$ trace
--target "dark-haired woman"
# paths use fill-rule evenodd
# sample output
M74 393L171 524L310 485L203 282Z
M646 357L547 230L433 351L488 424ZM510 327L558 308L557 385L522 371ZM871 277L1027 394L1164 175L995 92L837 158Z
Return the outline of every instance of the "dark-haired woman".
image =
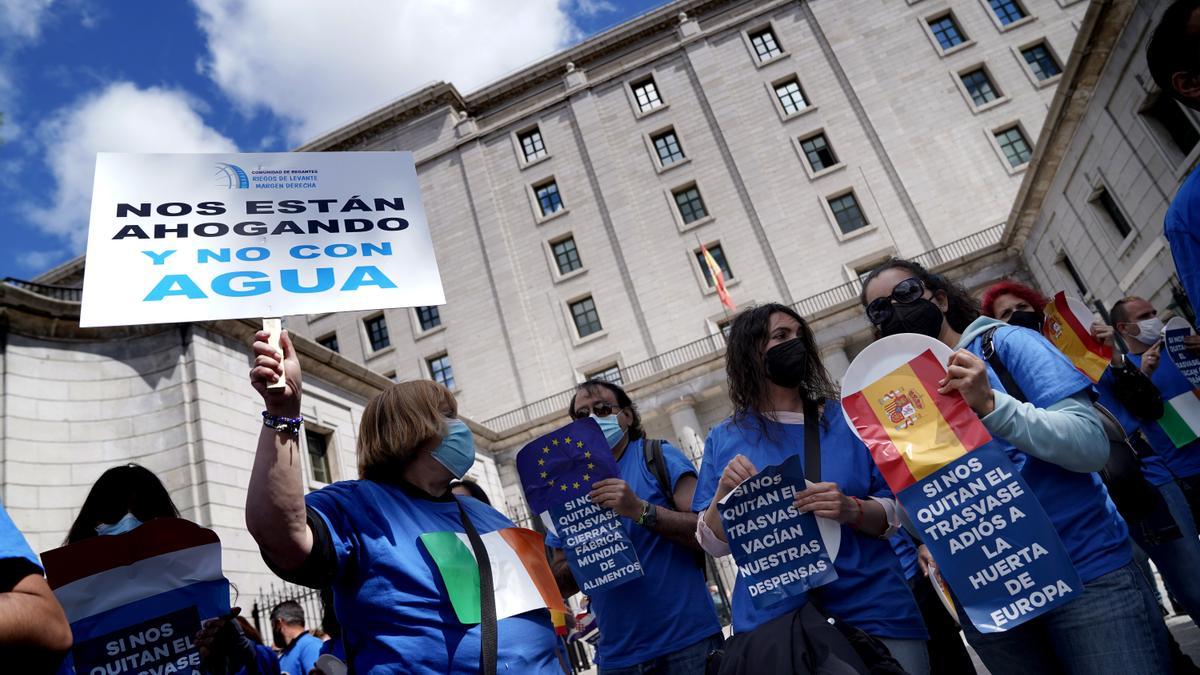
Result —
M127 532L152 519L179 517L179 512L163 484L154 473L139 465L132 463L107 469L92 486L63 544L71 544L99 535L114 535Z
M747 309L734 318L728 339L727 374L734 413L709 432L692 509L703 513L698 533L707 550L717 555L728 551L716 504L738 484L763 469L797 455L805 463L805 409L819 428L821 468L820 482L797 495L796 504L799 510L841 522L841 543L835 563L838 578L807 598L800 596L763 610L752 604L746 585L737 580L733 596L733 620L735 632L745 632L802 606L809 599L818 599L823 611L883 641L905 670L914 675L928 673L927 633L897 557L886 539L899 525L893 498L864 444L855 436L844 420L837 392L819 358L813 335L805 321L793 310L777 303Z
M1091 383L1056 349L1037 333L979 316L978 306L964 289L910 261L892 259L875 269L865 281L862 301L880 337L910 332L927 335L957 350L949 361L941 392L958 391L994 437L990 445L1006 451L1049 516L1084 585L1082 595L1060 607L1008 631L983 635L962 621L968 639L992 673L1152 674L1170 672L1166 632L1144 577L1133 564L1127 529L1096 473L1107 461L1109 443L1090 403ZM1028 400L1025 404L1007 394L997 375L981 357L983 337L991 329L995 353Z

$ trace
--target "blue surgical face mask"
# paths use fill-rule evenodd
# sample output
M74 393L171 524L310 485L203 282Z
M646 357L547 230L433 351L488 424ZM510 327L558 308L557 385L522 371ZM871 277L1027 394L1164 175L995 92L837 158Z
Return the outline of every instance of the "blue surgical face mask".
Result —
M432 457L448 469L457 479L462 479L473 465L476 453L472 432L465 423L457 419L449 419L448 424L448 431L442 441L432 452Z
M613 414L606 417L599 417L594 414L590 417L597 422L608 443L610 449L614 448L620 441L625 433L621 427L618 418L618 414Z
M138 520L132 513L128 513L115 523L111 524L101 523L95 527L97 534L102 536L109 535L116 535L131 531L141 525L142 521Z

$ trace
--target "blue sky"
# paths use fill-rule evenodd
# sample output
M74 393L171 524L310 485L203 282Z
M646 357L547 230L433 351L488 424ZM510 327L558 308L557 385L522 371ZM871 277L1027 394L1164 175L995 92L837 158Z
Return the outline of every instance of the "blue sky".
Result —
M464 94L523 66L664 3L660 0L122 0L0 0L0 174L0 277L29 278L84 251L94 155L96 151L169 152L286 151L431 81L452 81Z

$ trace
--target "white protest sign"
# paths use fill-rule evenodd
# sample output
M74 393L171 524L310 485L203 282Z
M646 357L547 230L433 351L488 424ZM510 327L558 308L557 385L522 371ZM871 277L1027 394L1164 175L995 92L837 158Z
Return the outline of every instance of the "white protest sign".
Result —
M409 152L349 152L339 153L177 154L97 154L80 325L87 327L246 318L443 304L444 296L412 157Z

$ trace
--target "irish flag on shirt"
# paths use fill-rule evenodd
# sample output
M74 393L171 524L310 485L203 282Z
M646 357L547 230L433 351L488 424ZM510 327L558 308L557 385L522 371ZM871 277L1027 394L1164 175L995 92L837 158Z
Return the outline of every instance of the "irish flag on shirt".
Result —
M1165 401L1164 414L1158 421L1159 425L1177 448L1181 448L1200 438L1200 390L1191 390L1178 395Z
M493 580L497 620L544 608L559 612L567 612L545 555L542 534L522 528L505 528L480 535L488 554ZM421 534L420 539L433 560L447 589L450 601L460 622L471 625L481 621L481 586L478 564L466 533L443 531Z

